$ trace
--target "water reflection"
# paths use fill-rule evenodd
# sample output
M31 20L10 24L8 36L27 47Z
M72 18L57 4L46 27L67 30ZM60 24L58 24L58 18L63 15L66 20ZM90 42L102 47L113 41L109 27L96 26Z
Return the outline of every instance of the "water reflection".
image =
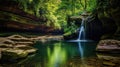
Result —
M67 54L64 48L61 47L61 43L55 43L53 48L53 52L51 48L50 50L50 47L47 47L48 59L48 66L46 67L59 67L61 63L62 64L65 63L67 57L66 53Z
M117 55L99 54L96 55L95 49L96 47L96 43L92 42L86 43L88 42L76 42L72 43L71 41L71 43L65 42L55 42L43 43L37 42L39 43L36 43L35 47L39 49L37 53L33 55L31 55L24 59L19 61L19 62L12 63L8 63L4 62L5 63L0 63L0 67L119 67L120 65L120 56L119 54Z
M86 61L84 59L88 57L96 57L96 54L94 50L95 50L96 44L97 43L91 42L84 42L86 43L80 42L53 42L45 43L37 42L35 46L33 46L39 49L36 54L29 57L20 61L21 62L11 64L1 64L5 66L6 65L6 67L11 67L9 66L13 67L14 65L14 67L21 66L21 65L25 67L85 67Z
M81 57L82 59L84 55L83 54L83 49L80 42L78 42L79 50Z
M91 42L87 43L86 41L86 43L82 42L49 42L51 43L47 43L41 44L43 43L37 43L37 45L35 47L39 49L40 49L37 54L36 57L37 58L41 56L40 60L39 58L39 63L37 62L36 66L37 65L38 67L38 63L39 64L39 66L41 61L41 66L44 67L71 67L69 66L73 67L77 65L77 64L73 62L77 62L79 65L77 66L85 67L85 60L84 62L83 58L92 56L96 56L95 52L94 51L96 44ZM72 60L75 59L79 60L80 61ZM34 60L36 60L35 58Z
M97 53L98 58L103 61L100 62L105 66L110 67L120 67L120 54L109 54L101 53Z

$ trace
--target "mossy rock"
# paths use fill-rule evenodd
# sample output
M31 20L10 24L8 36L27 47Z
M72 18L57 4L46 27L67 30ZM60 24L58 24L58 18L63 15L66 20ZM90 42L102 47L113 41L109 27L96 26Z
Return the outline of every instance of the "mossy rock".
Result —
M27 51L15 48L15 49L8 48L10 49L3 50L1 54L2 54L2 59L7 60L14 60L27 57L28 53Z

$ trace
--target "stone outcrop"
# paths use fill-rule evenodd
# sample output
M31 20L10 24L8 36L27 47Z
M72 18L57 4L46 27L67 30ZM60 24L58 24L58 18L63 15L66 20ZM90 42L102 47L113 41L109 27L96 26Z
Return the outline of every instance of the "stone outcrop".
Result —
M53 36L49 35L43 36L29 37L30 38L19 35L10 35L12 36L4 37L5 38L1 37L0 40L0 53L1 51L0 55L2 55L2 59L5 60L15 59L13 60L17 59L24 58L28 56L28 55L36 52L37 50L37 49L33 47L32 48L33 44L35 44L36 41L43 42L41 43L52 41L59 41L63 40L63 36Z
M36 52L37 50L37 49L32 47L34 43L31 39L18 35L12 35L12 36L1 38L0 39L1 40L0 43L0 50L1 54L0 52L1 58L3 60L7 60L8 61L12 59L13 60L17 60L18 59L27 57L28 55Z
M24 50L18 49L14 48L16 49L7 48L6 49L2 49L2 60L12 60L10 59L14 60L27 57L28 53L28 52Z
M120 29L120 18L119 20L120 16L120 11L119 2L120 4L119 0L112 0L104 1L98 0L97 9L98 18L99 18L102 23L103 27L103 37L102 35L101 39L107 39L105 40L101 40L98 45L96 49L98 50L96 51L102 51L103 52L107 51L108 52L112 52L114 51L117 52L115 51L119 52L120 50L120 40L119 42L120 36L118 35L120 35L119 31L120 31L119 27ZM110 40L112 39L119 39L117 40ZM104 4L105 3L107 4Z
M120 66L120 62L119 59L120 61L119 55L115 54L113 55L101 53L98 53L97 56L100 61L101 59L101 62L103 66L101 67L119 67Z
M14 44L25 45L23 44L28 45L33 45L33 40L32 40L29 38L24 37L19 35L13 35L6 38L10 40L15 42L14 43Z
M106 40L101 40L98 44L96 50L100 52L104 52L113 53L120 53L120 41L118 40L114 40L108 39Z
M55 29L54 27L48 26L45 24L47 21L47 19L45 18L43 18L35 16L34 12L33 14L32 14L28 12L26 12L22 9L21 8L21 7L18 2L11 0L0 0L0 28L1 32L28 32L33 33L48 34L57 34L55 33L59 34L63 32L63 31L59 29Z
M119 8L120 4L119 6L120 2L119 0L108 0L104 1L106 0L100 1L102 0L97 0L97 13L98 17L102 23L103 27L103 37L102 35L101 39L113 38L116 39L120 39L119 36L120 38L120 18L119 20L120 16L120 6Z
M74 17L75 19L71 18L71 21L73 21L74 20L75 22L74 23L79 27L76 31L73 31L71 32L72 34L69 34L69 35L64 35L64 37L66 40L69 40L69 39L77 39L79 34L79 29L82 21L82 17L86 17L84 23L85 23L85 34L86 34L86 39L90 39L90 40L99 40L100 38L103 35L103 30L102 29L103 29L102 22L98 19L98 16L96 15L96 13L93 12L93 13L91 12L91 14L90 13L86 13L87 12L83 13L83 15L80 15L81 17L78 17L76 16L76 17ZM81 20L79 20L77 18L81 19ZM78 22L78 21L80 21ZM80 23L78 24L78 23ZM85 14L85 15L84 15ZM73 19L73 20L72 20ZM70 21L69 21L70 22ZM72 23L73 23L73 22Z
M86 30L87 36L85 36L93 40L108 39L120 39L120 18L119 20L120 16L120 6L119 8L120 1L118 0L97 0L97 3L96 8L91 14L86 21ZM77 39L77 37L73 35L75 34L71 34L71 37L70 35L66 36L65 35L65 39L72 39L76 37ZM72 22L72 18L68 18L69 23L71 20ZM78 21L80 21L76 23L80 23L82 21L77 19L73 21L79 20ZM81 25L79 24L78 24L79 26Z
M30 39L35 42L38 41L42 42L45 43L43 42L55 41L60 41L64 40L63 36L59 35L60 36L55 36L48 35L44 36L40 36L31 38Z

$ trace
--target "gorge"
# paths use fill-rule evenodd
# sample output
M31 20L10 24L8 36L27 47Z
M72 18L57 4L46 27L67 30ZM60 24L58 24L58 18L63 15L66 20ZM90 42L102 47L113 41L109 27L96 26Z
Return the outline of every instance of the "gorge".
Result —
M118 0L0 0L0 67L119 67L120 65L120 18L120 1Z

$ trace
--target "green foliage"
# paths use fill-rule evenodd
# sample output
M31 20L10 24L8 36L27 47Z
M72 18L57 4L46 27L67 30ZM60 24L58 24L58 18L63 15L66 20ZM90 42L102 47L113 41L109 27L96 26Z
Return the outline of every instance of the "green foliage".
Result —
M43 23L49 26L52 26L56 28L62 28L60 27L64 28L63 27L65 28L67 25L66 17L69 15L69 16L74 15L78 15L84 11L93 11L91 10L95 9L96 4L96 0L14 0L16 1L20 4L21 8L22 9L27 12L31 14L33 14L37 16L38 17L42 18L46 18L48 21L45 23Z
M97 2L96 4L96 2L98 1L94 0L89 0L87 11L92 11L96 9Z
M72 26L68 26L65 28L64 29L65 34L63 35L65 36L69 35L75 32L76 32L77 28L78 28L74 23L73 21L71 25Z

